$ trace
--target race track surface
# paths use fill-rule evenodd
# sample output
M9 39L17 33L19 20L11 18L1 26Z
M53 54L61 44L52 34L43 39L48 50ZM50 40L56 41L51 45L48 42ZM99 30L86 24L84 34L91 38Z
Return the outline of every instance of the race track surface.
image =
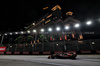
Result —
M47 59L48 55L0 55L0 66L100 66L100 55L79 55L78 54L77 59L72 60L74 59Z

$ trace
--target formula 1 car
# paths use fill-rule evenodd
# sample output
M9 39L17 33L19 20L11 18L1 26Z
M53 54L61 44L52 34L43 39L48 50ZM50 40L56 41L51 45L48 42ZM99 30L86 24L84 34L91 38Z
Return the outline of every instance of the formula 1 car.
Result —
M49 56L48 55L48 59L53 59L57 58L64 59L70 58L71 59L76 59L77 55L76 53L56 53L58 54L53 54Z

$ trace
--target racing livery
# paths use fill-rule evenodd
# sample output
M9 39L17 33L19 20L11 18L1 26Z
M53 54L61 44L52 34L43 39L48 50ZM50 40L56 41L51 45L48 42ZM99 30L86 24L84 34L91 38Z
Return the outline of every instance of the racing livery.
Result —
M58 54L53 54L49 56L48 55L48 59L55 59L56 58L67 59L67 58L76 59L77 55L76 53L56 53Z

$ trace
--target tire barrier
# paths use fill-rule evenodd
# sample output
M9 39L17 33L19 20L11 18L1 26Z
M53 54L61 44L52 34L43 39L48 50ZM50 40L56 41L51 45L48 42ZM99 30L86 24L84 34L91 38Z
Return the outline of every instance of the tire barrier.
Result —
M89 50L81 50L81 53L91 53L91 51Z
M5 53L8 55L11 55L13 53L9 51Z
M55 51L54 54L63 53L63 51Z
M14 52L8 51L6 52L0 52L0 55L14 55L12 54L17 55L23 55L21 54L26 55L48 55L54 53L55 54L62 53L67 53L65 52L61 51L57 51L51 52L47 51L43 52L20 52L18 51ZM67 52L68 53L72 53L83 54L100 54L100 50L95 50L95 51L96 52L92 53L94 51L89 50L82 50L77 52L81 52L79 53L76 52L78 51L67 51Z
M15 55L20 54L20 52L14 52Z
M96 53L100 53L100 50L96 50Z
M23 52L23 54L29 54L29 52Z
M4 53L5 52L0 52L0 55L3 55Z
M32 54L41 54L38 52L32 52Z
M51 54L51 52L43 52L43 54Z

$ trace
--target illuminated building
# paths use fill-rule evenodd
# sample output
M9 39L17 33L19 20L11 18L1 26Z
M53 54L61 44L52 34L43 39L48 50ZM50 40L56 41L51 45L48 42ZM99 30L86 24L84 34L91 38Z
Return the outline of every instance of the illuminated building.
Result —
M62 14L61 7L58 5L55 6L51 9L52 13L48 13L46 14L38 20L37 19L36 24L31 26L31 24L27 29L27 30L31 30L36 29L39 33L41 28L42 28L46 29L50 27L54 28L53 29L53 32L51 33L55 32L53 33L57 33L57 31L55 31L55 28L58 26L62 27L61 28L61 33L60 31L61 35L63 31L64 32L66 33L65 36L66 34L66 38L71 39L69 40L75 39L79 39L79 40L83 39L83 37L81 33L80 28L78 28L78 29L73 26L77 23L80 23L80 21L73 18L73 12L70 11L66 12L65 16L64 14L64 18ZM64 30L65 25L66 26L70 26L70 29L68 30ZM67 36L68 34L70 36ZM61 36L60 39L61 41Z
M62 13L61 8L62 9L59 5L54 6L51 10L50 8L51 12L46 14L42 17L30 25L25 29L27 29L26 33L22 31L20 32L14 32L14 33L18 38L13 41L16 41L14 45L12 42L11 43L12 39L11 37L8 42L10 44L5 44L3 45L7 47L7 51L15 52L19 52L19 54L23 52L24 55L24 52L28 52L28 53L30 52L34 54L33 52L41 52L48 51L52 52L59 51L74 51L93 50L93 46L91 45L94 45L94 50L96 50L100 49L100 44L99 46L100 41L98 40L82 40L83 38L83 36L80 29L80 23L81 23L80 21L73 18L73 15L74 13L70 11L66 12L65 15L62 15ZM46 8L43 8L43 10L48 9L48 7L44 7ZM7 39L7 34L5 34L5 39ZM10 33L9 32L10 36L14 36L12 35L14 34ZM86 23L89 25L92 23L90 22ZM2 36L1 33L0 36ZM5 40L4 42L6 42ZM73 41L74 40L76 41ZM19 44L16 44L17 43Z

